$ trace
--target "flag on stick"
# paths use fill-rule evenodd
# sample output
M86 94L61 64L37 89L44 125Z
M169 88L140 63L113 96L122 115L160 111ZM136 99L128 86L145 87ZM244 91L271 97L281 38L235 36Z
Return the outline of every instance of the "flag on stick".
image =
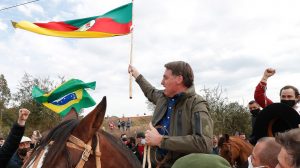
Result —
M132 24L132 3L128 3L128 4L121 6L106 13L102 15L85 18L73 20L55 22L41 23L32 23L27 21L13 22L12 20L12 25L16 28L18 28L30 31L36 33L51 36L63 37L74 38L100 38L116 36L125 35L130 33L130 28Z
M90 107L96 104L95 102L85 89L86 88L90 88L94 90L95 88L96 82L84 83L83 81L76 79L72 79L64 83L49 93L45 93L35 85L32 90L32 95L33 99L40 103L44 105L48 108L62 116L64 116L70 111L72 107L75 108L76 112L78 112L83 108L84 108Z

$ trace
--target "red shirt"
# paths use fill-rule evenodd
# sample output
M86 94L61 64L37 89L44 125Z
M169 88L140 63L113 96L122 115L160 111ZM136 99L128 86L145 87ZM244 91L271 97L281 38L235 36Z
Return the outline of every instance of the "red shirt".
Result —
M255 101L263 108L264 108L269 105L273 103L266 95L267 83L263 82L260 82L256 87L255 91L254 96Z
M144 147L145 146L141 145L136 146L139 148L137 148L139 152L141 158L143 158L144 148Z

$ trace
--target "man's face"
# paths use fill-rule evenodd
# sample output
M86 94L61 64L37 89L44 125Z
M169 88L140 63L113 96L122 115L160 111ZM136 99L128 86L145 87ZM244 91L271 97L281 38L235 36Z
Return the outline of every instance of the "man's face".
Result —
M5 141L6 140L0 140L0 145L3 145Z
M296 100L295 91L293 89L289 88L290 89L286 89L282 90L280 97L281 100Z
M291 164L291 160L290 156L291 157L287 152L284 147L281 147L281 149L280 154L279 152L277 159L278 157L278 163L276 167L277 168L293 168Z
M255 102L251 104L248 105L250 106L248 106L250 111L255 110L260 108L260 106Z
M241 134L240 137L241 139L246 140L246 135L245 134Z
M30 142L23 142L19 144L19 149L30 148Z
M141 143L142 138L141 137L137 137L136 139L136 143L138 144L142 144Z
M164 73L163 78L161 82L161 83L164 87L165 88L164 92L165 96L170 97L172 97L176 95L177 93L177 89L176 89L178 84L180 84L180 80L179 78L181 77L182 80L182 76L178 76L173 75L171 70L166 69Z

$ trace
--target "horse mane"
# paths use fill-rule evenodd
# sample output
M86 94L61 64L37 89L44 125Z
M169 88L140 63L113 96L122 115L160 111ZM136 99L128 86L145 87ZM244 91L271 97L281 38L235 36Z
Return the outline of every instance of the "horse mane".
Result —
M55 127L48 133L46 137L42 139L40 144L37 149L31 156L29 160L29 161L37 157L42 150L52 141L53 141L53 143L49 149L47 155L47 156L44 161L43 167L54 167L55 161L60 155L63 152L67 154L68 152L66 149L66 143L73 129L78 125L80 121L76 119L70 119L72 120L67 120L61 123ZM71 167L71 165L69 165L69 157L68 160L67 167ZM25 168L29 163L26 162L25 164Z
M119 140L117 138L110 134L105 131L101 130L102 135L103 135L107 138L109 139L113 146L115 146L118 151L128 159L128 161L134 165L136 165L133 167L140 167L140 162L130 149L126 146Z

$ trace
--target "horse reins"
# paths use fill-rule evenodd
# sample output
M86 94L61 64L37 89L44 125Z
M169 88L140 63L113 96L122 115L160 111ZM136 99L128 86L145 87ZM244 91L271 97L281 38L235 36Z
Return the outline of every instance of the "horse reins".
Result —
M143 163L142 168L145 168L146 162L147 159L148 167L148 168L152 168L151 167L150 152L151 146L145 145L144 148L143 159Z

